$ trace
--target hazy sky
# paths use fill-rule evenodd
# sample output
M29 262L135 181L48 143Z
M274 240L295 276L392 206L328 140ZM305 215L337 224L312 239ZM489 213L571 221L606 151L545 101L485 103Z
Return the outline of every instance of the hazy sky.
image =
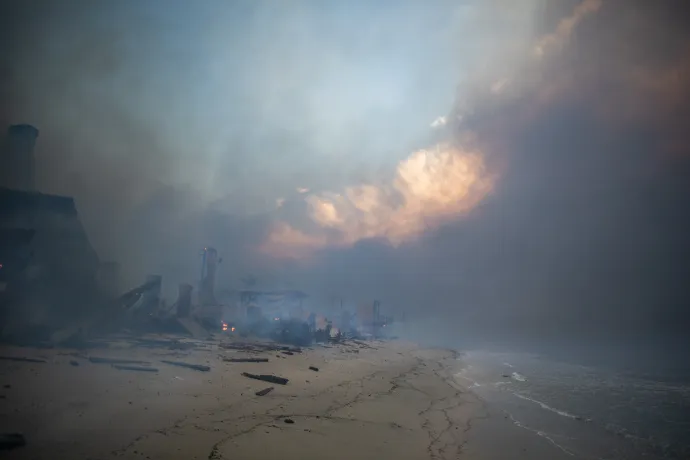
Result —
M264 288L299 287L312 293L315 303L336 294L353 303L379 297L389 309L447 324L496 325L497 331L518 324L532 335L598 326L604 334L612 326L628 332L684 325L689 297L683 283L689 252L683 202L688 195L688 81L690 77L690 43L682 18L688 8L680 1L591 0L343 1L44 1L3 2L1 13L0 123L33 123L41 132L37 147L39 185L47 192L73 195L91 239L102 258L122 261L129 283L151 272L163 273L170 285L197 277L198 249L210 243L225 256L218 283L238 287L240 277L253 272Z

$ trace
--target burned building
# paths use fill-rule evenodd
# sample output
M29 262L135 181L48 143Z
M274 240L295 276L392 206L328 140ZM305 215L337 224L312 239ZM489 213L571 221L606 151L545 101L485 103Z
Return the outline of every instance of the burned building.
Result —
M28 324L56 328L76 317L83 316L92 306L93 300L98 296L97 277L99 270L99 259L87 236L79 218L73 198L35 192L33 148L38 134L37 129L29 125L15 125L9 129L2 156L4 186L0 188L0 233L5 241L0 246L0 288L2 292L0 298L4 333L16 326L20 328ZM11 236L13 243L8 242Z
M215 289L215 277L218 263L220 263L221 259L219 259L217 250L211 247L205 247L202 252L202 260L201 275L198 293L198 301L200 306L217 306L218 302L216 299L214 291Z
M95 295L99 260L81 224L73 198L0 188L0 233L30 232L32 238L24 238L21 245L10 248L11 252L5 251L6 260L2 262L2 270L12 274L11 278L4 281L5 289L12 292L4 307L13 309L12 319L21 322L60 322L61 318L79 315L90 297ZM17 262L22 264L21 270L12 270Z

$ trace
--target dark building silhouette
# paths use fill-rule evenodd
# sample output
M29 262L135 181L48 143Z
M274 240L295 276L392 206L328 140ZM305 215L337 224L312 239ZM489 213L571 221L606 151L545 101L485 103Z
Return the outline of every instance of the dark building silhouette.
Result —
M0 185L12 189L26 191L33 191L36 189L35 180L35 164L34 149L39 133L39 129L27 124L11 125L7 132L4 143L0 160Z
M14 292L12 306L12 323L42 323L58 327L67 320L81 315L93 307L89 301L96 288L96 278L99 268L99 258L89 241L86 233L81 224L74 201L71 197L58 196L0 188L0 235L22 235L30 232L32 237L24 239L11 247L12 254L6 254L3 270L10 270L18 276L11 284ZM20 266L14 271L12 266L21 262Z
M73 198L36 192L34 148L39 132L33 126L25 124L10 126L5 137L0 158L0 277L4 287L0 300L0 337L27 337L27 328L58 329L77 319L90 315L95 303L100 298L99 281L111 288L108 294L115 295L116 287L108 275L108 267L102 267L82 225Z

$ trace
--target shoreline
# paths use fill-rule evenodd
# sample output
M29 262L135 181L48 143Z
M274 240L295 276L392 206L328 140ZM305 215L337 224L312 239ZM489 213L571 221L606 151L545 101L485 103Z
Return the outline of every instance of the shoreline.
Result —
M188 349L128 347L126 342L90 352L91 356L142 361L158 371L146 372L115 368L111 364L91 363L83 354L69 350L2 347L1 355L29 356L46 362L0 361L0 433L21 432L27 445L1 454L10 459L70 458L215 459L304 459L308 458L351 459L449 459L574 458L556 449L545 440L520 429L454 378L462 354L454 350L426 349L402 341L370 342L365 346L351 345L315 346L290 355L275 351L251 352L221 349L216 342L187 341ZM286 386L246 378L241 373L272 374L290 379ZM161 361L181 361L210 367L208 372L166 364ZM263 358L269 362L225 362L222 358ZM262 396L255 394L270 387L274 389Z

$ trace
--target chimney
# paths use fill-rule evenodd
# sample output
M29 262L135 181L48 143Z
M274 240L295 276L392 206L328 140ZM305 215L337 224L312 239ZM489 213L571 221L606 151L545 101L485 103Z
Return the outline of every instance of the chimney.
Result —
M2 169L2 185L12 189L27 191L35 191L35 167L34 148L39 132L37 128L27 124L13 125L9 127L6 138L6 143L0 169Z
M179 291L177 303L177 316L181 318L189 317L191 310L191 301L193 286L189 284L185 283L179 283Z
M203 250L201 281L198 296L199 304L202 306L213 306L217 305L214 293L215 278L218 259L218 254L215 248L208 247Z

